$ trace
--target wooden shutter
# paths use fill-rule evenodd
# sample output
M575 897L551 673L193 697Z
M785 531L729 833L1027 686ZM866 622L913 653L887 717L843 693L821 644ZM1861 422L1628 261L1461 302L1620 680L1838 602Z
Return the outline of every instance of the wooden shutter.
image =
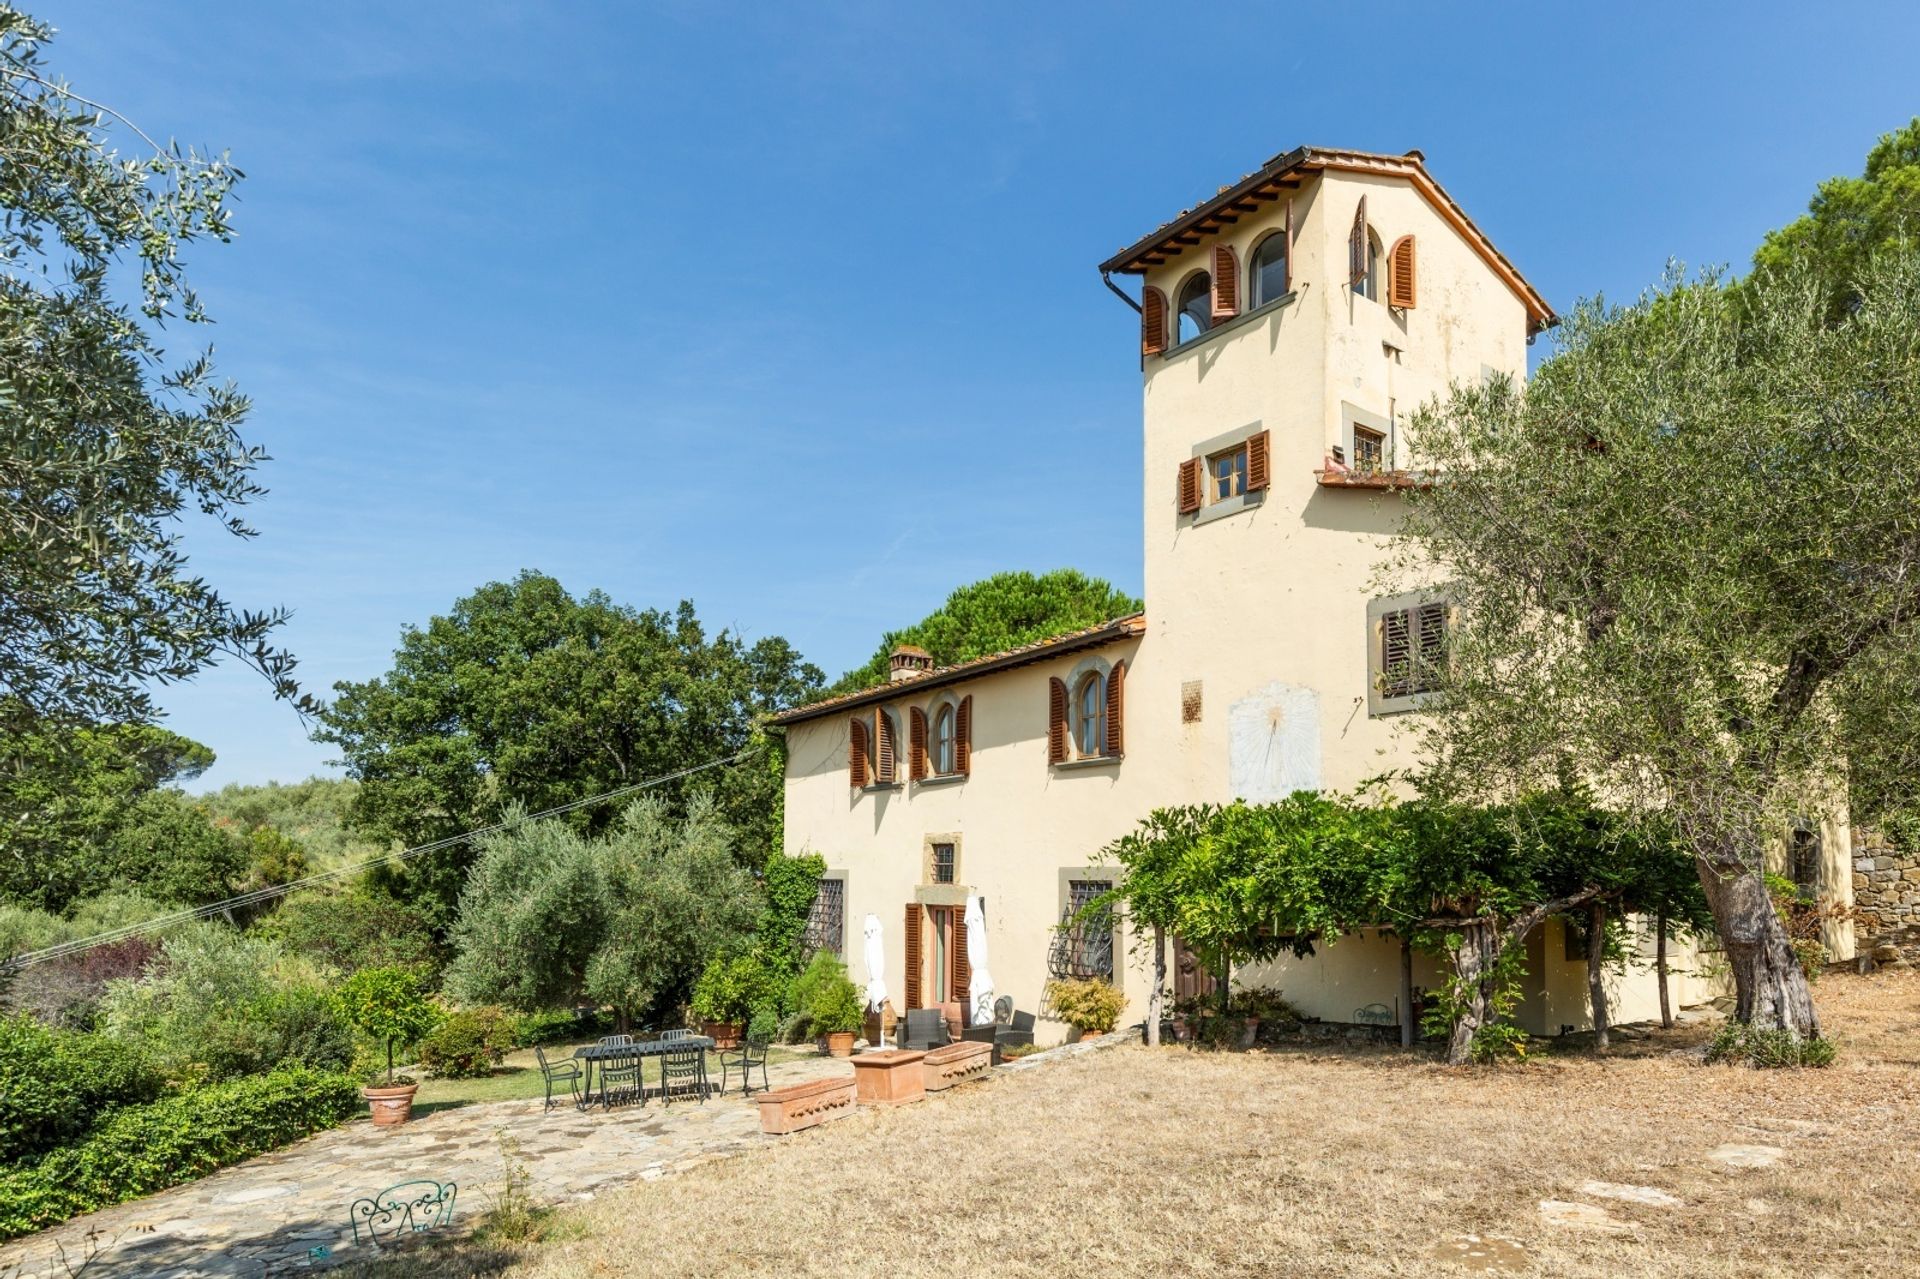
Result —
M1143 356L1161 354L1166 348L1167 299L1163 292L1152 286L1146 286L1143 291L1141 314L1141 347Z
M1410 610L1396 609L1384 614L1382 621L1382 653L1383 695L1390 697L1406 696L1411 688L1410 660L1412 653L1410 630Z
M969 1008L970 965L967 948L967 938L963 910L951 909L948 914L951 953L952 957L952 985L946 997L950 1002L958 1002L965 1009ZM970 1014L963 1014L963 1022L970 1020Z
M955 770L958 774L967 775L970 771L971 733L971 695L960 700L955 712L955 745L954 760Z
M1176 493L1178 513L1183 515L1197 512L1201 505L1203 470L1202 459L1192 458L1181 462L1177 470Z
M1113 664L1107 679L1106 692L1105 755L1119 756L1124 753L1124 690L1126 663L1122 661Z
M1416 252L1414 235L1407 234L1395 241L1389 253L1390 272L1389 305L1396 308L1411 309L1415 307L1417 298L1416 275Z
M1446 633L1446 605L1440 601L1420 605L1415 620L1414 649L1419 668L1416 683L1422 691L1437 686L1445 661Z
M1295 246L1294 217L1294 200L1290 196L1286 205L1285 223L1286 278L1284 288L1290 292L1292 288L1291 280L1294 261Z
M875 753L875 782L882 784L892 784L896 777L896 746L894 725L888 713L878 709L875 716L875 726L877 737L877 749Z
M1248 440L1248 470L1246 488L1248 492L1264 491L1270 486L1270 432L1262 430Z
M910 739L909 766L910 780L922 781L927 775L928 720L925 711L918 707L910 708Z
M922 984L922 942L921 929L922 909L917 903L907 903L905 910L904 933L905 957L904 996L906 1009L917 1009L924 1006Z
M1065 683L1057 677L1049 680L1049 705L1048 758L1050 763L1059 763L1067 760L1068 744L1068 695Z
M867 770L868 751L867 728L863 721L856 717L849 721L850 740L849 751L849 763L850 785L855 788L864 788L869 782Z
M1238 295L1237 264L1231 247L1225 244L1216 244L1213 249L1212 294L1212 320L1217 323L1233 318L1238 312Z
M1349 246L1349 287L1358 286L1367 276L1367 202L1364 194L1359 200L1350 233Z

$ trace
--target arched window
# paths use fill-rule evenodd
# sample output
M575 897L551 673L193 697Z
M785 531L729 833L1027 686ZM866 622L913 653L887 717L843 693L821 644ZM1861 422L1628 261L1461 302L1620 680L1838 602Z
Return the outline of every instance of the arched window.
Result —
M1074 706L1074 737L1077 753L1084 758L1104 754L1106 734L1106 684L1102 673L1095 671L1085 674L1076 691Z
M1208 273L1201 271L1190 277L1182 287L1178 300L1176 343L1183 343L1198 337L1211 327L1212 295L1212 281Z
M1381 241L1376 232L1369 226L1367 230L1366 272L1356 291L1369 300L1380 301L1383 272L1383 249Z
M1287 258L1287 236L1283 233L1277 232L1268 236L1259 243L1249 261L1249 271L1251 294L1251 306L1256 308L1284 296L1289 290L1289 266Z
M941 706L935 714L932 726L930 760L933 773L938 776L952 775L956 770L956 714L954 706L950 703Z

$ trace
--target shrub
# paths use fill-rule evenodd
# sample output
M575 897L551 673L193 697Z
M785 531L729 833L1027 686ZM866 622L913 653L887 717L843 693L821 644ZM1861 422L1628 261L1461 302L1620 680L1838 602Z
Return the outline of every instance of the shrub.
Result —
M813 1031L817 1034L856 1032L864 1025L865 1007L861 989L850 980L837 958L832 958L832 970L812 988L812 997L808 1012Z
M1786 1029L1757 1027L1730 1019L1722 1025L1708 1045L1706 1057L1709 1062L1750 1065L1757 1068L1824 1068L1832 1063L1837 1053L1833 1040L1822 1038L1802 1039Z
M497 1006L482 1006L451 1013L420 1040L419 1057L422 1064L439 1076L450 1078L485 1078L513 1044L515 1024L511 1015Z
M36 1163L0 1172L0 1240L40 1230L74 1215L158 1191L301 1138L351 1117L360 1106L357 1089L348 1077L298 1068L193 1090L152 1103L124 1108L99 1124L84 1142L53 1151Z
M695 1016L707 1020L745 1025L759 1010L769 1011L777 1017L790 996L791 982L779 966L757 949L725 958L716 958L709 963L694 988L691 1010Z
M521 1048L554 1043L570 1038L582 1030L580 1020L571 1009L554 1009L524 1014L515 1019L513 1030L513 1045Z
M121 1106L150 1102L160 1095L164 1081L144 1052L101 1036L60 1032L41 1026L26 1016L0 1018L0 1163L23 1160L77 1140L105 1116Z
M814 954L808 964L794 980L789 993L791 1008L802 1017L808 1017L816 996L825 985L846 975L845 965L833 952L822 950Z
M763 1008L753 1014L747 1028L747 1038L757 1042L770 1042L777 1037L780 1026L780 1020L775 1013L768 1009Z
M1081 980L1057 980L1051 983L1048 992L1053 1010L1059 1019L1087 1034L1105 1034L1111 1032L1125 1008L1125 997L1121 990L1111 983L1097 978Z
M1229 1013L1242 1018L1259 1018L1264 1024L1297 1025L1302 1019L1298 1009L1283 997L1279 989L1271 987L1249 987L1233 990L1229 1001Z
M364 968L349 977L340 990L341 1005L347 1018L356 1029L385 1044L387 1087L395 1086L394 1051L396 1044L412 1043L431 1030L439 1019L438 1009L426 999L418 973L398 967Z
M332 970L348 975L364 967L396 966L426 968L437 965L440 955L427 924L418 912L384 894L363 890L339 893L312 891L295 894L257 927L260 934L279 941L287 950L306 956Z
M136 978L159 953L159 944L145 936L131 936L41 963L15 973L4 989L5 1004L10 1010L30 1014L47 1025L79 1032L94 1029L101 1001L111 981Z

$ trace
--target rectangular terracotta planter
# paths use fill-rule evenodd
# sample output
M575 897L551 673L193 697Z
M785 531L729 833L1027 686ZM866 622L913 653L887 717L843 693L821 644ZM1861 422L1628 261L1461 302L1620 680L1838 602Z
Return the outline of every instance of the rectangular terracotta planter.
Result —
M926 1052L922 1065L925 1092L942 1090L971 1079L986 1077L992 1066L993 1045L987 1042L960 1041Z
M928 1054L915 1051L889 1050L862 1054L854 1058L856 1094L861 1104L896 1105L920 1100L925 1094L922 1062Z
M855 1107L854 1080L845 1076L797 1084L761 1093L757 1096L762 1132L779 1135L795 1132L852 1114Z

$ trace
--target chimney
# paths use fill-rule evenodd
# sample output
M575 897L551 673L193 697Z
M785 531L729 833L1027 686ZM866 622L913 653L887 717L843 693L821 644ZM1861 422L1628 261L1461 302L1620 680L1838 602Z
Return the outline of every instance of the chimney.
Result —
M931 670L933 666L931 655L924 649L911 645L900 645L895 648L890 657L890 682L895 683L913 679Z

